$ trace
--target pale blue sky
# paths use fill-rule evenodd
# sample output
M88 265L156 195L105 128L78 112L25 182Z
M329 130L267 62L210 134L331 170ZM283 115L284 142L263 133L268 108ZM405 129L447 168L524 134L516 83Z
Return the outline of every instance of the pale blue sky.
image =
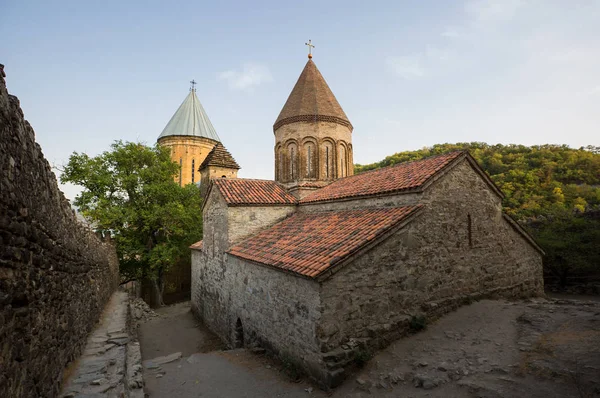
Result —
M52 1L0 0L0 63L4 63L9 91L20 98L22 108L51 164L64 164L73 150L97 155L117 139L138 140L152 145L188 92L190 79L196 79L198 96L223 142L241 166L241 177L273 178L273 123L306 62L305 42L311 38L316 46L313 58L353 124L354 160L362 164L377 161L390 154L445 142L480 141L491 143L600 145L600 1L593 0L333 1L103 1ZM72 187L63 187L68 198L78 192Z

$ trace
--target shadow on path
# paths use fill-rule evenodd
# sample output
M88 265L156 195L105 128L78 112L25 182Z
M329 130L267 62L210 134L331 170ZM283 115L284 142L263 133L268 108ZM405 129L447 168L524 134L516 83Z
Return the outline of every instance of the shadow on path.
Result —
M307 382L294 383L289 381L268 358L252 354L243 349L220 351L223 347L221 341L193 316L190 310L190 302L185 302L162 308L156 311L161 316L141 324L139 330L139 337L144 361L180 352L182 357L159 365L154 364L144 367L145 390L149 397L155 398L166 397L209 397L213 398L260 397L270 398L279 397L326 397L327 395Z

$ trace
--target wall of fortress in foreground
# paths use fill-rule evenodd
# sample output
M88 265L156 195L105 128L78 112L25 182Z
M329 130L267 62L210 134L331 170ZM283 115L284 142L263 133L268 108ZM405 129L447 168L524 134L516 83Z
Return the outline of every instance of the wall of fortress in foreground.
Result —
M77 220L67 200L59 189L56 178L35 139L34 131L24 117L17 98L8 94L5 81L0 69L0 370L0 397L53 397L58 395L64 368L71 361L79 357L85 344L87 335L99 318L106 303L118 284L118 262L114 246L102 240Z

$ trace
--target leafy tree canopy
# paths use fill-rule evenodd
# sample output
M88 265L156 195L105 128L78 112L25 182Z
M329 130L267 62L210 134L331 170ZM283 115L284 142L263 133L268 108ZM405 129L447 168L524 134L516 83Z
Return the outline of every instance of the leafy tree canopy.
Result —
M578 149L572 149L565 145L542 145L536 146L508 145L491 145L474 141L473 143L439 144L414 151L400 152L387 157L382 161L367 165L355 165L355 173L435 155L455 150L468 150L471 154L505 194L504 208L506 212L521 221L539 217L546 218L556 213L560 213L564 210L576 210L580 212L600 207L600 147L590 146Z
M202 237L201 197L197 187L191 184L181 188L173 179L179 172L179 166L171 160L169 149L158 146L150 147L138 143L115 141L109 150L95 157L82 153L73 153L60 177L62 183L72 183L83 187L83 191L77 196L74 203L85 217L92 222L96 230L104 234L109 234L115 239L122 278L129 279L148 278L154 282L157 298L161 304L164 285L163 276L170 266L189 254L188 246Z

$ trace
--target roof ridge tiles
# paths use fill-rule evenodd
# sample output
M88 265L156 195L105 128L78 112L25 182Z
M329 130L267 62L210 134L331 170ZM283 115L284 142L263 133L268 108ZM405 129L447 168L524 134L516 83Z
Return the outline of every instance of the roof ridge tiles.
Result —
M339 179L301 199L298 203L303 204L341 199L345 199L417 189L421 187L440 171L468 152L464 150L460 150L400 163L386 167L372 170Z
M213 183L220 191L228 205L296 205L298 202L296 198L286 190L284 186L273 180L243 179L237 179L218 178L213 180Z

